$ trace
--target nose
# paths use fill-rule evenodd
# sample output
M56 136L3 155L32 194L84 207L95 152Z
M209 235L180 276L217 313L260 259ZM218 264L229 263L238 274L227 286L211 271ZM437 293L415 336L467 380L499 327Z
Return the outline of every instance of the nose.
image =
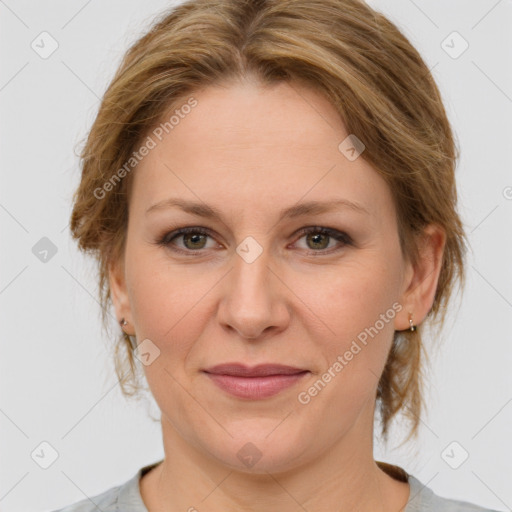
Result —
M239 336L248 339L257 339L269 333L275 334L283 330L288 326L290 319L289 305L287 299L287 289L267 250L266 249L252 262L247 261L236 252L233 256L233 268L224 278L221 290L222 294L218 310L218 320L225 329L236 331Z

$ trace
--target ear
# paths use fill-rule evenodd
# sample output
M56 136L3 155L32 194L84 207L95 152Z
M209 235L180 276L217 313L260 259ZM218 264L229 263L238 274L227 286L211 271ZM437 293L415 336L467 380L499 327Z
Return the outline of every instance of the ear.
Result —
M446 240L446 233L440 225L429 224L424 230L419 242L418 259L414 265L408 260L404 275L403 290L399 303L404 307L395 318L395 330L405 330L410 328L409 318L411 313L414 325L420 325L428 314L433 304L443 260L444 249Z
M109 267L109 283L112 301L114 306L118 322L123 318L128 322L128 325L122 329L128 334L132 334L128 331L133 330L133 324L129 299L127 291L124 267L124 259L121 257L118 261L111 263Z

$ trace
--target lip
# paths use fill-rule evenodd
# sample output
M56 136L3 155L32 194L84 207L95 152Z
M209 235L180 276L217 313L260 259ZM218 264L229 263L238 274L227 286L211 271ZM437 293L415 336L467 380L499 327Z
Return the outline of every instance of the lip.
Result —
M210 368L204 371L209 378L221 389L235 397L255 400L271 397L292 386L302 379L310 371L299 368L282 365L272 364L264 364L252 367L249 367L239 363L228 363Z
M205 370L204 371L210 374L227 375L241 377L264 377L274 375L291 375L300 373L306 371L304 368L301 368L278 364L265 363L250 367L241 363L226 363L211 367Z

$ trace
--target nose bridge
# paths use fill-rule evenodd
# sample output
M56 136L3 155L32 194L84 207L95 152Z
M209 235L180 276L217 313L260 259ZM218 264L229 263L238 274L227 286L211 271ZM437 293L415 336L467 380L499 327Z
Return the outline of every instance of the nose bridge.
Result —
M282 325L287 320L283 314L286 308L278 294L276 279L272 270L272 257L271 252L264 243L260 243L251 237L247 237L236 247L236 252L233 256L233 268L226 277L227 281L219 310L219 320L226 325L229 325L245 337L255 338L268 327Z
M271 258L270 251L266 245L257 241L252 237L247 237L236 247L236 254L233 259L234 267L233 271L231 272L230 293L241 305L249 305L261 307L264 302L270 300L272 284L269 279L271 272L269 267L271 262Z

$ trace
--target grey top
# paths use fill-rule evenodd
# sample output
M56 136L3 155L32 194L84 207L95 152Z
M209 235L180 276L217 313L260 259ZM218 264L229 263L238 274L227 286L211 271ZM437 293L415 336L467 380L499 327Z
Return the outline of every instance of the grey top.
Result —
M161 462L162 461L143 467L130 479L121 485L113 487L93 497L85 499L54 512L109 512L148 512L140 494L139 481L144 474ZM403 469L396 466L385 465L389 468L394 468L393 473L401 475L405 475L410 486L410 496L404 512L498 512L493 510L484 508L468 502L444 498L439 496L413 476L407 473Z

